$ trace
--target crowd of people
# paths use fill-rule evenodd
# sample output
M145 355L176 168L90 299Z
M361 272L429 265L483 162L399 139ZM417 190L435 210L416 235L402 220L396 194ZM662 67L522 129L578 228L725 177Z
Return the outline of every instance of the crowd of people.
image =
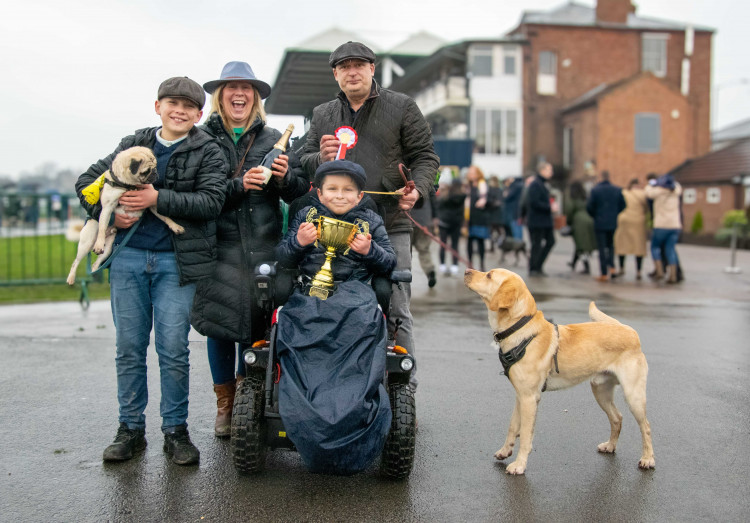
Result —
M572 238L574 245L573 257L568 264L574 272L580 264L582 274L590 274L593 252L598 253L599 273L595 278L598 282L607 282L624 275L627 256L635 257L635 279L642 280L643 261L646 255L650 235L654 269L648 276L672 284L683 279L676 248L682 226L680 184L669 174L660 177L653 174L648 174L646 185L634 177L625 189L612 184L607 170L601 172L597 183L587 190L587 183L580 179L570 182L562 198L564 205L560 208L557 196L553 196L549 182L553 175L553 166L547 162L541 162L532 176L506 178L501 182L495 175L486 179L480 167L473 165L466 169L463 178L459 175L442 180L436 199L437 221L442 244L439 251L439 274L454 275L458 273L459 239L462 233L466 240L466 265L486 270L486 251L522 249L525 227L530 246L528 257L528 276L533 277L547 276L542 267L555 244L555 217L559 214L565 217L565 225L561 233ZM452 253L452 266L446 264L448 250ZM434 277L430 276L430 288L434 285Z

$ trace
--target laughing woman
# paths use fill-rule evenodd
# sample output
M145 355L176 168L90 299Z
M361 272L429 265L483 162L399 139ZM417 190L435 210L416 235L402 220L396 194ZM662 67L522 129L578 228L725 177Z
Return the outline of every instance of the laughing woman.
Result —
M229 62L223 68L220 79L205 83L203 87L212 96L209 116L202 128L216 138L230 166L227 173L226 202L217 223L217 267L211 278L204 281L197 289L191 320L197 331L207 336L208 357L217 399L216 437L230 436L232 410L236 380L244 376L244 367L238 357L243 347L265 336L266 323L255 300L252 285L254 267L263 262L272 260L274 249L281 237L283 220L280 208L280 198L288 203L309 190L309 184L297 162L282 154L274 161L271 180L265 185L263 170L258 165L282 135L278 130L266 126L266 117L262 102L272 91L268 84L256 78L250 66L244 62Z

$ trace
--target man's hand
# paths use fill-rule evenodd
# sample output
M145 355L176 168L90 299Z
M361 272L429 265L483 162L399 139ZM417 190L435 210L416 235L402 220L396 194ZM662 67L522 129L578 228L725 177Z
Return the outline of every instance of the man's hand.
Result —
M315 242L317 238L317 228L314 223L308 222L302 222L297 231L297 235L296 235L298 243L303 247L311 244Z
M351 242L350 247L353 251L361 255L365 256L370 253L372 234L367 234L366 236L361 234L357 234Z
M243 176L243 187L245 191L250 190L261 190L263 189L262 185L265 181L265 176L261 167L255 167L248 170Z
M142 185L138 185L138 190L133 190L125 192L120 198L119 203L128 210L144 210L156 205L158 197L158 191L154 188L152 184L144 184Z
M272 167L272 174L282 179L284 178L287 172L288 168L288 156L283 154L274 160Z
M126 214L122 214L114 213L114 226L118 229L127 229L131 227L138 221L140 217Z
M407 194L402 195L399 201L398 205L400 210L408 211L412 209L415 204L418 200L420 196L419 192L417 190L413 190Z
M322 135L320 142L320 151L321 163L324 162L334 160L338 151L340 144L339 140L335 136L331 135Z

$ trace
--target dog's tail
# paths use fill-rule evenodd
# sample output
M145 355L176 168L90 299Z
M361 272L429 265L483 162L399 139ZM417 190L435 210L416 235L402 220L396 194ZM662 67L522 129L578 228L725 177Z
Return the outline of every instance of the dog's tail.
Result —
M589 315L591 320L595 322L600 322L612 324L623 325L619 321L607 315L599 310L596 306L594 301L591 301L589 307Z
M68 241L75 242L79 241L81 231L84 225L84 221L79 219L75 219L69 221L68 227L65 233L65 236Z

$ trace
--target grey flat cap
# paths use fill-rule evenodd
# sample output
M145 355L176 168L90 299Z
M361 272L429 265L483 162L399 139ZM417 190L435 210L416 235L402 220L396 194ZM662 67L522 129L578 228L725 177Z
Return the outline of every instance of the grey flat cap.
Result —
M172 77L161 83L158 89L157 99L160 100L165 97L184 98L194 102L201 110L205 104L206 94L203 88L196 82L187 77Z
M357 42L350 41L341 45L332 52L329 58L329 66L334 67L342 61L352 59L357 59L372 63L375 62L376 56L372 50L364 44Z

